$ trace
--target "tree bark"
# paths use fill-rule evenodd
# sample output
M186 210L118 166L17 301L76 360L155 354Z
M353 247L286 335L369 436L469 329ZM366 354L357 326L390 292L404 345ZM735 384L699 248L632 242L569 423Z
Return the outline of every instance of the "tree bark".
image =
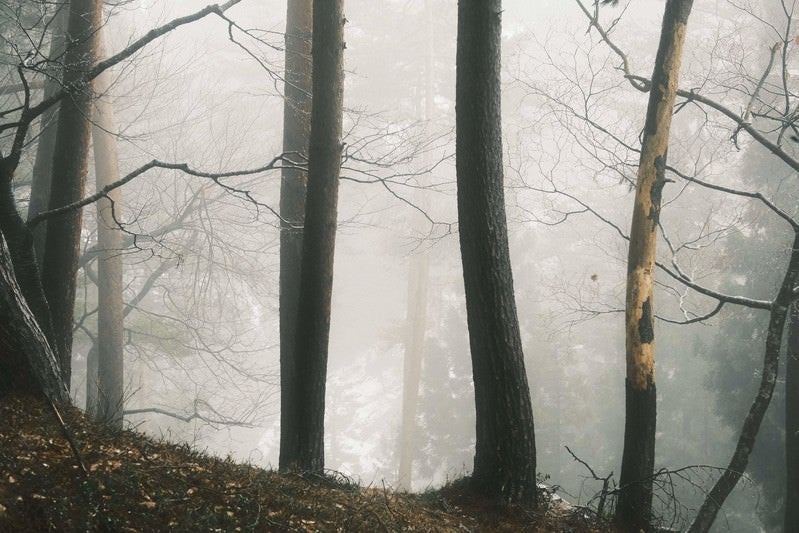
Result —
M50 197L50 188L52 177L52 167L59 108L60 104L56 103L41 114L40 121L40 131L33 171L30 199L27 215L28 221L47 209ZM52 40L48 58L56 65L60 65L65 50L67 37L66 33L69 13L69 5L64 5L57 14L52 26ZM44 247L47 224L45 219L33 229L34 248L40 271L43 265ZM44 88L43 100L47 100L55 96L61 89L62 85L60 73L53 77L48 78Z
M61 101L53 160L54 175L51 185L50 210L78 201L84 196L91 126L92 102L91 82L87 82L86 78L96 58L96 38L101 22L102 1L97 0L71 0L67 33L70 44L65 52L64 87L69 94ZM82 211L77 209L52 217L49 221L45 242L42 281L53 321L54 338L50 341L59 358L64 381L69 385L71 377L71 353L74 305L77 267L79 258Z
M298 435L295 467L304 471L322 472L324 465L324 408L336 231L338 190L341 159L341 138L342 134L344 23L343 0L328 0L314 5L312 54L313 60L313 97L309 151L309 166L303 242L303 251L295 349Z
M10 254L4 237L0 232L0 395L12 390L20 390L26 392L44 392L51 400L66 403L69 399L67 388L61 379L58 362L26 301L21 289L17 282Z
M96 418L114 428L122 429L124 404L123 271L122 257L123 235L117 220L121 213L122 189L116 188L97 202L98 250L98 290L96 370L96 380L87 370L87 387L94 388L97 402ZM98 96L94 101L94 120L92 133L95 161L96 186L97 191L118 180L119 176L116 132L117 126L112 102L106 93L111 85L110 74L107 70L96 78L94 84ZM98 33L98 57L105 56L101 29ZM87 401L91 395L87 389Z
M15 168L18 162L17 157L8 156L0 160L0 231L5 239L12 265L14 275L27 304L38 322L40 328L45 334L49 340L53 335L50 311L42 286L38 266L33 247L33 236L18 211L14 195L12 181Z
M799 305L795 300L790 309L790 313L786 369L786 402L785 423L786 445L786 499L784 505L785 512L784 519L784 531L788 532L799 526Z
M671 121L676 95L687 22L692 6L692 0L668 0L665 7L660 40L653 73L639 165L629 243L626 300L626 408L624 442L620 482L620 489L615 518L617 525L624 531L651 530L652 487L655 452L656 408L654 322L654 274L658 225L662 191L666 181L665 171Z
M313 26L313 0L293 0L288 3L285 43L285 69L283 151L295 168L284 168L281 175L280 211L281 217L280 250L280 363L281 385L281 422L279 468L283 470L289 468L296 460L298 432L296 373L294 357L294 343L297 333L297 325L307 173L301 168L306 166L311 125L311 110L312 74L311 45Z
M472 480L475 489L487 495L513 501L535 502L536 466L533 414L524 364L513 286L508 244L504 198L501 134L500 71L501 0L460 0L458 10L456 97L456 160L459 231L476 402L476 448Z

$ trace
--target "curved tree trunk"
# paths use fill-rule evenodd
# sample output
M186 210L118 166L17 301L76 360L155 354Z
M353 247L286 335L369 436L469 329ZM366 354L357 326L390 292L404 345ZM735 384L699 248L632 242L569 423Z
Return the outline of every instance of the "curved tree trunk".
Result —
M764 360L759 389L751 405L742 427L735 450L728 466L706 497L689 529L691 533L703 533L709 531L724 502L736 485L745 470L761 424L772 398L778 374L779 356L788 310L794 298L793 292L799 278L799 232L795 231L790 260L778 294L772 305L766 337ZM784 531L793 531L796 523Z
M283 168L281 180L280 205L281 222L280 245L280 364L281 386L281 421L279 467L284 470L296 462L297 440L297 429L296 368L294 360L294 342L296 337L306 188L306 172L300 168ZM311 43L313 27L313 0L293 0L288 3L285 43L285 69L283 149L287 159L297 167L306 167L311 121L312 65L311 56Z
M53 160L53 172L49 211L80 200L84 196L91 126L92 100L91 82L83 80L96 59L96 36L101 23L102 2L98 0L71 0L67 32L70 44L65 54L64 86L70 93L61 101ZM59 358L64 381L69 385L71 377L71 354L76 275L79 256L82 210L76 209L53 217L48 221L42 275L42 282L53 321L54 336L51 343Z
M472 480L475 489L487 495L513 501L535 502L536 464L533 413L524 364L514 293L507 234L503 182L500 85L501 0L460 0L458 10L456 97L456 161L459 229L476 405L476 448Z
M14 169L17 163L13 158L6 157L0 161L0 231L5 239L13 269L13 273L27 304L35 317L41 329L49 339L53 337L53 332L50 312L41 281L38 264L34 251L32 233L18 211L14 195L12 182Z
M665 7L660 40L653 73L639 165L629 243L626 300L626 406L624 444L620 481L620 489L615 518L617 525L624 531L650 530L652 499L652 480L655 452L656 408L654 324L654 276L657 234L662 191L666 181L665 170L670 128L688 17L692 6L692 0L668 0Z
M324 465L324 423L325 395L337 214L338 187L341 162L341 138L342 134L344 23L343 0L326 0L314 4L312 53L313 61L313 97L309 151L309 166L303 242L303 249L295 350L298 434L295 467L305 471L322 472Z
M58 362L26 301L17 282L10 254L4 237L0 232L0 394L13 390L20 390L28 393L42 391L51 399L58 402L67 402L69 398L67 389L61 378Z

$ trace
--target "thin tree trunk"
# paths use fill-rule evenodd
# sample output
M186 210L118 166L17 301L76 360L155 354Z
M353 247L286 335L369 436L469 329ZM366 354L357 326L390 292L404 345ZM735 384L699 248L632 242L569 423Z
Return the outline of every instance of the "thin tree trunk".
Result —
M407 329L403 362L403 387L398 476L398 489L412 491L412 470L415 447L416 420L418 407L419 386L421 377L427 319L427 304L429 269L429 255L425 250L413 256L409 269L408 298L406 317Z
M32 181L29 205L27 215L28 220L46 210L50 200L50 188L52 177L52 167L59 107L61 103L57 103L43 112L40 118L40 132L32 175ZM66 34L69 12L69 4L64 4L60 8L52 25L52 40L48 58L55 64L61 64L66 45ZM44 251L47 223L45 219L33 229L34 247L40 271L43 264ZM48 100L57 94L61 89L61 75L48 78L44 88L43 100Z
M96 363L96 377L87 372L87 387L94 389L97 401L96 418L118 429L122 428L124 404L123 275L122 250L124 237L118 223L122 205L122 188L117 188L97 202L98 249L98 320ZM110 74L107 70L95 79L94 86L98 96L94 102L94 123L92 133L95 161L96 187L98 191L119 179L116 131L117 127L112 101L106 93L111 85ZM102 35L98 35L98 58L105 55ZM87 401L91 395L87 389Z
M764 360L759 389L751 405L742 427L734 453L728 466L706 497L689 529L690 533L704 533L709 531L724 502L736 485L745 470L761 424L772 398L778 374L780 349L789 307L794 299L793 291L799 279L799 232L795 232L789 264L777 296L772 306L766 338Z
M421 250L411 258L409 267L408 297L406 315L407 328L403 361L403 386L402 409L399 444L398 489L412 491L414 454L416 447L417 416L427 320L427 309L430 256L427 250ZM425 68L424 75L424 99L421 119L426 120L426 132L429 132L429 125L433 115L433 103L434 93L432 72L433 44L432 7L429 0L425 0L424 7L426 34ZM423 209L427 207L427 196L423 191L419 191L415 203Z
M784 519L784 531L789 532L793 528L799 527L799 304L795 301L791 306L790 313L786 369L786 405L785 422L786 444L786 499L784 505L785 512Z
M306 188L307 173L300 168L285 167L282 173L280 205L281 221L280 248L280 360L281 386L281 424L279 466L282 470L290 467L296 460L298 431L296 374L294 355L294 342L296 337ZM285 79L283 139L283 150L288 160L298 167L306 167L311 120L312 67L311 54L311 43L313 27L313 0L290 0L288 4L285 43Z
M101 23L102 2L98 0L71 0L67 32L70 44L65 54L64 85L70 94L61 101L53 160L53 176L49 209L55 209L79 200L84 196L91 126L92 100L91 82L83 80L96 59L96 36ZM51 344L58 355L64 380L69 385L71 377L71 352L76 276L79 257L82 211L78 209L52 217L49 221L46 235L42 277L45 294L51 310L54 334Z
M306 204L300 291L295 348L298 436L297 440L296 467L302 470L321 472L324 466L324 408L332 290L342 132L344 24L343 0L328 0L314 5L312 54L313 60L313 98L309 152L309 168Z
M619 497L616 508L616 523L624 531L647 531L651 528L652 488L655 452L656 408L654 322L654 267L662 190L666 181L665 171L670 129L688 18L692 7L692 0L668 0L664 12L660 41L654 67L638 172L628 256L626 308L626 414Z
M100 405L98 385L98 351L97 338L93 337L91 345L86 355L86 388L85 411L88 415L96 420Z
M514 501L535 502L536 480L536 463L533 413L523 357L510 262L504 201L501 133L500 72L501 0L460 0L458 11L456 98L456 158L459 230L476 403L476 448L472 481L476 490L488 495Z

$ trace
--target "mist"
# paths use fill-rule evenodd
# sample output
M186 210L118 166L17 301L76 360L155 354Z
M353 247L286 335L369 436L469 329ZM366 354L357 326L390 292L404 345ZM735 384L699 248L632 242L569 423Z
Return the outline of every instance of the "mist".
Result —
M227 11L177 28L111 69L111 84L101 96L114 107L120 177L153 160L189 166L194 175L179 168L154 168L124 184L114 215L125 244L116 251L124 267L124 426L264 468L278 468L280 450L280 197L283 136L285 2L244 0ZM457 2L438 0L346 0L342 158L325 398L324 469L366 485L424 492L471 473L475 454L475 396L460 249L456 185L455 114ZM769 313L760 303L775 299L790 252L797 207L796 172L785 160L796 158L796 62L793 37L782 32L793 20L793 2L736 3L696 2L688 26L679 87L714 100L744 119L742 126L712 107L678 93L668 151L669 173L663 192L655 282L657 419L653 513L669 526L685 530L733 453L748 407L758 392ZM625 413L625 291L630 223L648 97L575 2L505 0L502 13L502 141L506 211L516 307L534 416L538 479L573 504L595 508L606 478L617 488L622 461ZM785 356L789 341L784 339L775 391L744 474L717 518L713 531L779 531L785 502ZM97 336L96 207L83 207L70 392L76 406L87 406L88 360ZM597 11L635 76L650 79L658 47L663 1L639 0ZM103 33L110 56L163 23L205 7L203 0L105 2ZM16 176L15 198L27 210L40 126L31 133ZM403 438L403 389L413 349L420 361L411 432ZM5 46L1 84L16 83L16 66L26 50ZM751 136L747 126L771 140L786 156L782 159ZM18 37L19 26L3 28L6 46ZM95 188L94 156L90 156L87 193ZM2 94L2 106L11 110L17 96ZM4 132L0 145L7 154L13 140ZM400 472L401 454L410 457L409 471Z

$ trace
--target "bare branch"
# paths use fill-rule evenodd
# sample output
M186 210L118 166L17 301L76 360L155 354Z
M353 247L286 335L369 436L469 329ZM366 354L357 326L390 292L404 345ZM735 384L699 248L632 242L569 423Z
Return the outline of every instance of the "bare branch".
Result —
M199 412L195 405L194 412L187 415L184 415L156 407L129 409L124 410L123 414L126 416L130 415L151 413L167 416L181 421L186 423L190 423L194 420L199 420L215 427L220 426L243 427L248 428L255 427L252 423L241 420L220 418L222 419L209 418Z
M698 102L719 112L734 122L739 130L744 130L756 141L773 154L779 158L795 171L799 171L799 160L784 151L780 145L772 141L761 132L752 126L748 116L743 116L733 111L728 107L712 99L702 95L695 89L690 90L678 89L676 94L690 102ZM588 11L580 0L575 0L589 19L591 27L595 28L604 42L622 59L622 68L625 77L631 84L635 88L642 91L648 91L651 86L651 79L633 74L629 68L629 63L625 54L610 38L608 34L599 23L597 17Z
M99 191L81 200L56 209L40 213L28 221L27 225L32 228L42 221L65 212L84 207L108 195L112 191L131 181L135 178L154 168L177 170L189 175L210 179L231 193L245 197L258 206L265 207L279 219L279 213L269 206L256 201L251 195L249 191L233 187L221 182L224 178L256 174L279 168L278 163L284 160L284 154L275 157L267 164L256 168L214 173L193 169L186 163L171 163L153 160L143 165L116 181L104 187Z

